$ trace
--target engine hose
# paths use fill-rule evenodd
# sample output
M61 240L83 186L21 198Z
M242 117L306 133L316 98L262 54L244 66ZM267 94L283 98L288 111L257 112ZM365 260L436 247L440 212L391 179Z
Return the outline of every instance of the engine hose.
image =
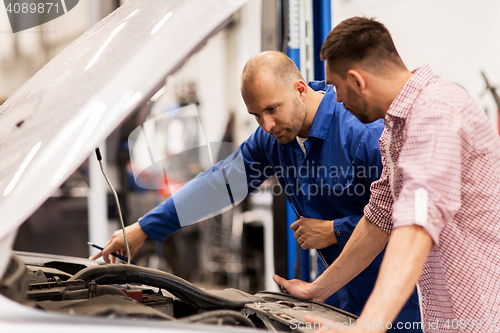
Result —
M238 310L243 308L245 304L251 302L251 300L235 300L211 294L208 292L183 279L168 273L154 269L131 265L117 264L104 265L89 267L82 270L68 280L84 280L87 284L94 281L99 285L138 283L163 289L173 294L181 300L200 309L207 310L225 309Z

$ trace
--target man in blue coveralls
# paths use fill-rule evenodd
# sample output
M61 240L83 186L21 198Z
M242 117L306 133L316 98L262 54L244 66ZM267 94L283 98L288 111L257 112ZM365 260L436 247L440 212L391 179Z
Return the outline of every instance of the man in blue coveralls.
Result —
M303 249L319 249L329 265L338 257L363 213L363 209L370 197L369 185L380 177L382 169L378 141L383 129L383 123L379 121L364 125L336 101L336 94L333 88L322 81L306 83L292 60L281 52L264 52L250 59L243 70L241 85L242 95L249 113L255 117L259 127L232 155L201 174L178 192L142 217L138 222L126 228L132 256L148 237L156 241L161 241L186 224L180 218L183 202L189 202L192 192L205 192L199 188L209 188L205 201L218 189L202 179L211 178L215 170L224 169L228 173L227 178L231 178L231 172L239 168L231 165L239 158L244 166L238 172L246 175L245 195L259 187L262 182L273 176L277 177L288 199L303 217L291 225L295 237ZM327 303L346 311L359 315L374 286L383 254L380 254L363 272L332 296ZM404 322L414 322L421 321L416 290L396 320ZM95 255L94 259L102 255L106 262L110 262L110 252L125 250L122 231L116 231L103 250ZM187 211L197 210L191 207L204 206L204 200L195 205L192 199ZM322 261L318 260L319 274L327 268ZM237 188L231 195L237 196ZM193 217L191 224L199 217Z

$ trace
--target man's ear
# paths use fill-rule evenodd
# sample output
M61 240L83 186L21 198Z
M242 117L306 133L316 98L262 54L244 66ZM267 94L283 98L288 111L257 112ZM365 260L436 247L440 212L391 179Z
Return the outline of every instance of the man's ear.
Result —
M296 80L294 84L294 89L299 95L299 97L302 101L305 100L305 99L307 95L307 84L302 80Z
M347 73L347 78L358 90L361 94L366 88L366 82L365 78L360 71L359 71L355 69L350 69Z

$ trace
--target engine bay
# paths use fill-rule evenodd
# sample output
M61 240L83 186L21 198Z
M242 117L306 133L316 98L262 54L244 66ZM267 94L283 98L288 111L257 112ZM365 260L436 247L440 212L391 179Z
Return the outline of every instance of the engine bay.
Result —
M315 316L324 318L329 321L349 324L356 321L357 317L346 312L318 302L301 300L287 294L271 292L260 292L254 295L236 289L206 290L174 275L159 270L132 265L120 264L95 265L87 267L84 264L57 260L37 262L30 262L24 257L13 255L7 271L0 283L0 293L13 300L31 307L45 311L62 313L75 316L103 317L108 319L121 318L173 321L253 328L271 331L294 332L308 332L312 330L304 325L297 325L305 322L304 316Z

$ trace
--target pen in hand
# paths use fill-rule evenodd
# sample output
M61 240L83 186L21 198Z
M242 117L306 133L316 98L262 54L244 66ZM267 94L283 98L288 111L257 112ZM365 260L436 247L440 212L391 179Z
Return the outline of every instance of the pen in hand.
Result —
M126 262L128 262L128 258L125 256L118 254L114 252L112 252L111 255L116 257ZM97 245L90 242L87 242L88 245L97 249L101 250L101 251L105 249ZM130 263L136 265L136 262L132 260L131 261Z

